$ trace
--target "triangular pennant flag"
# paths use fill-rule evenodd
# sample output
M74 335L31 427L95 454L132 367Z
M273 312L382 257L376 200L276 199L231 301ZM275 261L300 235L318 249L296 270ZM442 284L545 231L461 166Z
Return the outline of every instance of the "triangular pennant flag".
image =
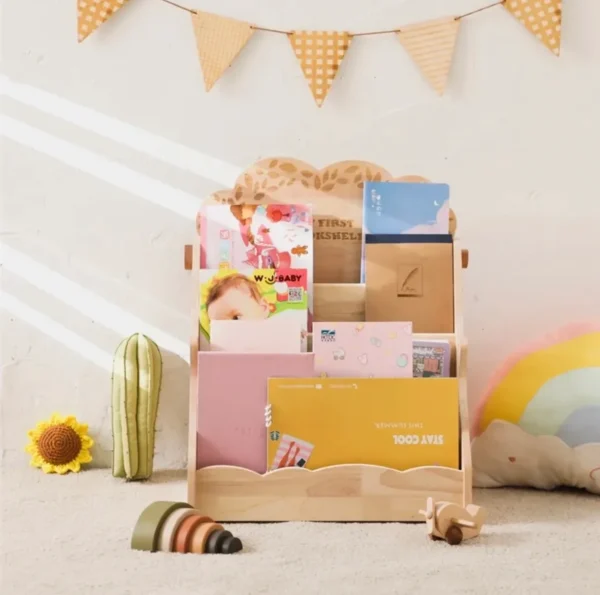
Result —
M197 12L192 14L192 20L197 44L197 48L204 79L206 92L210 90L231 64L244 47L254 33L254 29L248 23L204 12Z
M559 0L506 0L503 4L506 9L516 18L549 49L557 56L560 54L562 11L562 2Z
M289 35L292 48L300 64L304 75L308 82L312 94L318 106L321 107L329 91L343 59L352 41L352 36L347 32L325 31L294 31Z
M78 42L82 42L85 39L95 30L106 21L125 4L129 0L77 0L78 18Z
M431 85L440 95L444 93L452 61L455 44L461 20L451 17L442 19L411 25L402 28L398 35L400 41L406 50L413 59Z

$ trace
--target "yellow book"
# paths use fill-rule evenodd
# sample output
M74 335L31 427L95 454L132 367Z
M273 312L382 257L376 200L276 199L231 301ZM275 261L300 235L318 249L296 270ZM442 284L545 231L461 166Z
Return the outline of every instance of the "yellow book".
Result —
M267 428L267 463L269 471L288 466L297 466L313 469L342 464L371 464L402 470L415 467L436 465L453 468L459 468L459 419L458 382L456 378L315 378L270 378L268 382L268 404L265 412Z

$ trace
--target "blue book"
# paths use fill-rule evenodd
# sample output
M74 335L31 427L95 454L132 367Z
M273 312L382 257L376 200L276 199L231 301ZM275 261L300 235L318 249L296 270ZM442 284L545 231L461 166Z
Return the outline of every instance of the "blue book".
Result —
M429 243L453 243L453 236L449 233L447 234L365 234L365 244L394 244Z
M363 238L361 268L361 281L365 283L365 239L367 235L426 234L449 234L449 185L433 183L387 182L366 182L363 191Z

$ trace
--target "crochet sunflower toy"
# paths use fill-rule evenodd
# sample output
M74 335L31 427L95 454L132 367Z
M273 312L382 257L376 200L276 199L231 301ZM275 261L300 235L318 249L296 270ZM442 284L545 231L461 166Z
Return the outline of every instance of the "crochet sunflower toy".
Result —
M32 455L30 465L41 468L44 473L57 473L61 475L71 472L78 473L81 469L81 464L92 462L92 457L89 451L94 442L87 434L88 426L84 424L80 424L74 416L62 417L54 413L49 420L38 423L34 429L28 432L30 441L25 450Z

